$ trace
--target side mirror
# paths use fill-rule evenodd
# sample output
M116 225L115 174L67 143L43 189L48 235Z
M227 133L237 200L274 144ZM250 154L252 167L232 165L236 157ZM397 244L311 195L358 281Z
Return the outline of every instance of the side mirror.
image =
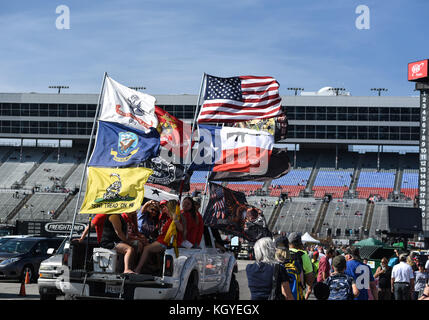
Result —
M47 250L47 254L50 255L52 255L55 251L55 249L54 248L50 248Z

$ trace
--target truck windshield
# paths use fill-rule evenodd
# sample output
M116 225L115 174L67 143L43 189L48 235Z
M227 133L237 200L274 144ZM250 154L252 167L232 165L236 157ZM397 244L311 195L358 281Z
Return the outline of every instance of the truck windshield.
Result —
M1 245L0 250L1 252L12 253L16 253L21 254L29 252L37 242L36 240L32 240L14 239L10 239L10 240Z

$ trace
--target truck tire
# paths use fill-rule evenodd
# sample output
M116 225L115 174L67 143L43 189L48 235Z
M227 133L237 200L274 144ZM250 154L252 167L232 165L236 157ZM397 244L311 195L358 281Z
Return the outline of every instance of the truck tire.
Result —
M40 294L40 300L48 301L49 300L56 300L56 295L52 294Z
M194 274L191 274L188 281L183 298L183 300L198 300L199 298L199 289L197 284L195 280L194 279Z
M35 276L33 267L30 265L25 265L21 273L20 279L21 281L25 281L26 274L28 271L30 283L32 283L36 280L36 276Z
M222 300L239 300L239 284L237 280L236 279L235 274L232 274L231 280L230 282L229 291L225 293L222 293L217 295L217 299Z

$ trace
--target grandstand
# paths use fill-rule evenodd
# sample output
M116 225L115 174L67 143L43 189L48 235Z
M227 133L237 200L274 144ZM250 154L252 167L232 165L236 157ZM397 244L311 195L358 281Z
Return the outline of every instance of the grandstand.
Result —
M284 232L288 233L293 232L300 232L311 231L319 211L322 201L321 199L309 198L293 198L292 202L288 201L285 202L282 207L277 220L274 225L272 230L276 232Z
M265 183L253 181L237 182L217 182L231 189L244 192L249 203L261 208L273 231L292 232L313 232L314 236L326 237L329 228L332 237L354 238L361 229L360 236L378 236L375 230L383 230L388 226L384 208L389 204L404 206L414 206L413 201L418 192L418 180L419 168L418 151L420 118L419 99L415 97L372 97L334 96L330 97L288 96L282 98L289 121L288 139L277 143L292 146L288 151L292 169L286 176ZM84 94L14 94L0 93L0 139L15 141L10 142L0 140L0 217L2 223L13 223L18 218L72 221L78 195L70 193L80 186L98 95ZM180 119L190 122L194 117L196 95L156 95L157 105ZM191 178L191 192L204 190L208 172L194 172ZM70 146L66 148L52 147L42 143L45 139L70 142ZM367 199L372 195L380 195L383 201L375 201L371 206ZM77 215L77 221L88 222L88 215ZM86 184L84 180L79 207L83 200ZM278 197L287 193L288 200L281 202ZM26 140L32 139L38 143L30 147ZM52 218L45 213L53 210L55 214ZM326 195L330 195L329 202L324 201ZM170 192L167 187L157 187ZM30 108L33 115L27 114Z

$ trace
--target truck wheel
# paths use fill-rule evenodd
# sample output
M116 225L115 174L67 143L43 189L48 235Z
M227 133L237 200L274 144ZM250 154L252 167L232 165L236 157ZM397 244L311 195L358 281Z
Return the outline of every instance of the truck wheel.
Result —
M33 267L30 265L25 265L22 271L20 280L23 281L25 281L26 273L28 272L30 283L35 281L35 273L34 275Z
M76 299L75 295L69 294L65 294L64 296L64 300L76 300Z
M40 294L40 300L56 300L56 295L50 294Z
M229 290L228 292L219 294L217 295L217 299L224 300L239 300L239 284L235 277L234 273L231 278Z
M191 276L187 284L184 295L183 300L198 300L199 296L199 291L198 286L194 280L193 276L192 278Z

